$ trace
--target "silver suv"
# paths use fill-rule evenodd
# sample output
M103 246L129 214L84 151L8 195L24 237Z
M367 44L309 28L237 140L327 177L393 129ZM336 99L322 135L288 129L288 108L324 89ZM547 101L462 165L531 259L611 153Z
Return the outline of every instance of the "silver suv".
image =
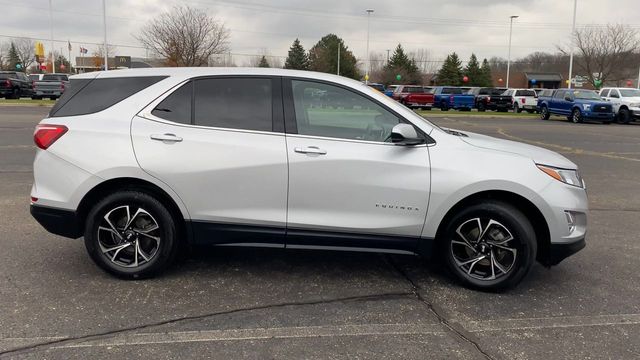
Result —
M31 194L31 213L49 232L72 238L83 237L90 257L104 270L123 278L150 277L170 265L180 247L196 244L258 246L305 249L369 251L421 255L442 260L464 285L481 289L497 289L515 286L527 273L536 259L549 267L585 247L587 201L585 189L576 165L559 154L541 148L475 134L439 128L393 100L359 82L328 74L287 70L222 68L158 68L90 73L72 77L69 88L34 133L38 149L34 163L34 183Z

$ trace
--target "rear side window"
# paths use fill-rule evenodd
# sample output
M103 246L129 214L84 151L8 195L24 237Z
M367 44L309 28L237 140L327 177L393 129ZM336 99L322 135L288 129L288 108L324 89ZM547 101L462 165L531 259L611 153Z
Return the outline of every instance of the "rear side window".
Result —
M16 78L15 74L11 73L0 73L0 79L5 79Z
M459 88L443 88L442 90L442 94L462 94L462 90Z
M248 130L269 131L273 130L272 113L272 80L265 78L213 78L194 80L194 125Z
M68 76L63 74L47 74L43 75L42 81L68 81Z
M187 124L192 124L192 104L193 82L189 82L182 86L167 97L154 108L151 113L160 118L178 123Z
M143 77L128 77L96 79L85 79L71 80L70 84L49 114L50 117L72 116L89 114L98 112L108 108L136 93L158 82L167 77L163 76L147 76Z
M536 96L535 91L531 90L517 90L516 92L516 96L527 96L534 97Z

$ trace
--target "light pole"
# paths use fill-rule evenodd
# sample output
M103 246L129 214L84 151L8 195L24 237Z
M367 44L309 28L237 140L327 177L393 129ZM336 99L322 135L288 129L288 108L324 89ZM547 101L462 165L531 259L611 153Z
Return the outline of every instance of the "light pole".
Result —
M573 62L574 42L575 30L576 16L577 4L577 0L574 0L573 18L572 23L571 39L570 48L570 55L569 72L569 76L568 74L569 79L568 88L572 88L572 78Z
M369 45L370 25L370 16L374 11L374 9L366 9L367 15L367 35L366 52L366 56L367 62L366 66L365 83L368 84L369 75L370 67L370 62Z
M102 0L103 10L103 21L104 41L104 70L107 71L108 69L108 57L107 48L108 50L107 41L107 35L106 14L106 0Z
M515 15L511 15L513 16L510 16L510 28L509 35L508 56L507 68L506 81L506 87L509 88L510 70L511 49L512 37L512 32L513 20L519 17L520 16Z
M50 47L51 57L52 67L50 73L54 73L55 71L55 59L53 51L54 51L53 38L53 17L52 12L53 14L52 7L52 0L49 0L49 10L50 30Z

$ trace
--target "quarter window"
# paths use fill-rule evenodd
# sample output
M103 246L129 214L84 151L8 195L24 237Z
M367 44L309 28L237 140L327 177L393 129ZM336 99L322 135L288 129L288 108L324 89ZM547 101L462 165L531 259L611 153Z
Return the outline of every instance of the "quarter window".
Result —
M193 83L189 82L183 85L172 93L156 106L151 112L154 116L178 123L187 124L191 124L192 112L192 97Z
M247 130L272 131L273 126L272 119L272 80L265 78L228 78L199 79L194 81L194 120L196 125Z
M389 142L392 128L401 121L397 117L373 101L352 91L336 86L315 82L292 80L292 87L297 129L299 134L306 135L383 142Z

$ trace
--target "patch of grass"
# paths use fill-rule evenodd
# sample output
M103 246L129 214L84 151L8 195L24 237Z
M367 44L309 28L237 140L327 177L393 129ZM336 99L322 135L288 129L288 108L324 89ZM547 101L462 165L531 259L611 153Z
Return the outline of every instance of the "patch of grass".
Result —
M0 105L13 105L36 106L53 106L56 101L48 99L36 100L26 98L16 99L6 99L2 98L0 101Z

